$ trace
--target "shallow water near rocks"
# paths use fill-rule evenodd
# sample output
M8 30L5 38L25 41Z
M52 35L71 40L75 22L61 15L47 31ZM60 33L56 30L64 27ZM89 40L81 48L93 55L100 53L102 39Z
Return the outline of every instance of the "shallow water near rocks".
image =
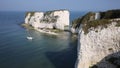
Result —
M65 32L61 35L63 36L56 35L58 36L52 35L41 33L37 31L33 30L29 30L30 35L34 38L31 42L31 40L27 40L26 37L28 36L28 32L23 28L20 25L22 21L23 23L24 19L25 12L0 12L0 68L74 68L75 63L77 56L77 39L71 37L71 35L69 32Z

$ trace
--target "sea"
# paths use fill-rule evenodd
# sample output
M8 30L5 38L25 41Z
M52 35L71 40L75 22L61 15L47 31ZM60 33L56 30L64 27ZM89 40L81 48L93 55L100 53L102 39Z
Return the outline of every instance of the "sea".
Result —
M0 68L73 68L75 67L75 63L77 58L77 38L73 38L71 33L67 32L64 32L62 36L56 35L51 35L43 33L37 32L39 31L31 30L27 31L25 28L21 27L21 24L24 23L25 13L27 12L19 11L0 11ZM80 17L86 13L84 12L76 12L78 11L72 12L71 10L70 15L70 21L74 20L76 18ZM25 38L28 36L28 31L33 38L33 40L29 40Z

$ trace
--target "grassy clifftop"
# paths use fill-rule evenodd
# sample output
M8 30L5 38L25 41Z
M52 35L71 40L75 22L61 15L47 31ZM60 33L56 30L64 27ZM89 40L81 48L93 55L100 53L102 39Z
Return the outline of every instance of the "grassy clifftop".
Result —
M120 18L120 9L116 10L109 10L105 12L100 12L101 18L102 19L109 19Z
M82 23L86 23L91 20L94 20L95 15L96 14L92 12L88 12L87 14L80 18L78 18L72 21L72 27L75 28L79 28L79 27Z
M120 18L120 10L109 10L105 12L100 12L100 19L99 20L95 20L95 13L94 12L90 12L83 16L83 17L75 19L72 23L72 27L75 28L79 28L79 27L81 24L84 31L85 35L86 34L89 32L89 28L93 27L94 28L98 28L96 27L100 26L104 28L108 27L107 26L107 24L109 24L113 21L117 23L116 26L120 26L120 20L115 21L117 20L112 20L111 22L111 18L112 19Z

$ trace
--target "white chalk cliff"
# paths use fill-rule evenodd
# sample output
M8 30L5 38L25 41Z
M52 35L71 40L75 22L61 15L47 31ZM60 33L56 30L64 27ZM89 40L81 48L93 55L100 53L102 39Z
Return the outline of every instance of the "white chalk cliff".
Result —
M115 53L120 51L120 27L115 27L115 23L110 24L107 28L102 29L102 30L99 28L96 29L94 30L92 30L87 34L85 36L84 31L80 31L79 42L79 47L80 45L79 49L78 64L77 68L88 68L93 65L100 61L105 57L110 54ZM104 64L99 67L110 68L115 68L114 65L110 64L111 63L107 64L107 62L103 62L103 63ZM94 31L97 30L99 31L97 32Z
M84 28L80 28L78 36L79 36L78 41L78 56L76 64L76 68L119 68L120 66L120 25L118 26L116 26L118 23L119 20L119 25L120 23L120 18L116 18L118 19L111 19L110 22L112 23L107 24L107 25L106 29L104 26L104 28L101 26L96 27L98 28L92 28L92 26L89 30L88 28L89 31L86 35L84 30L82 29ZM117 59L117 61L113 61L116 59L113 58L108 61L107 59L112 58L110 57L115 57L119 58L119 62ZM95 19L99 19L100 17L100 15L99 14L95 15L99 17L95 17ZM118 53L116 54L114 55L114 53ZM111 61L113 62L108 62ZM115 65L117 64L118 66ZM113 55L111 55L112 53ZM95 67L92 67L93 66Z
M36 29L48 28L51 29L56 28L57 29L64 30L66 26L69 26L69 15L70 15L68 10L57 10L55 11L50 11L43 13L45 12L28 12L26 15L25 19L25 23L30 25L34 27Z

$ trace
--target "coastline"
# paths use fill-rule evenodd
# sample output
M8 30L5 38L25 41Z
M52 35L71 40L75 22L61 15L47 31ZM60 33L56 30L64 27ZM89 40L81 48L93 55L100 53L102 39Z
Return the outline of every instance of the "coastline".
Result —
M49 30L45 31L47 30L43 30L35 28L35 30L40 31L38 32L49 34L54 35L58 35L58 33L52 32Z
M20 25L26 29L28 29L33 30L33 29L39 32L49 34L54 35L58 35L60 34L50 31L51 30L41 29L35 28L31 26L28 24L23 23L23 24Z

